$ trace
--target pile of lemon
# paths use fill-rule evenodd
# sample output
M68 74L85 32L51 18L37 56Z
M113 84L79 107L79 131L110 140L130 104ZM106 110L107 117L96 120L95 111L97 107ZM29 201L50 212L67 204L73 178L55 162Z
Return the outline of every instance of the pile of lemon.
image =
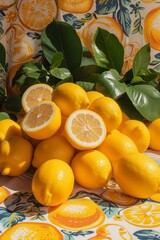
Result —
M54 89L46 84L37 84L33 85L26 90L22 97L22 105L25 113L21 122L15 122L10 119L5 119L0 121L0 172L4 175L13 176L17 176L24 173L31 165L36 169L32 179L32 191L37 201L46 206L56 206L67 200L72 193L75 182L85 188L94 189L106 187L111 179L114 179L124 194L138 198L148 198L160 192L160 168L156 162L144 153L149 148L156 150L160 150L160 142L158 141L160 133L160 119L157 119L147 126L141 121L130 119L123 113L116 101L98 92L94 91L86 92L83 88L76 84L70 82L59 85Z

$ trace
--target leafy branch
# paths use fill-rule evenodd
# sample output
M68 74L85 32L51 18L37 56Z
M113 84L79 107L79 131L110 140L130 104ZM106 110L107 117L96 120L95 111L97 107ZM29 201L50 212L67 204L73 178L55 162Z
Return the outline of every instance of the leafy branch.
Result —
M5 105L11 98L19 98L15 105L17 109L21 108L19 100L26 88L36 83L46 83L54 88L58 85L69 81L81 85L86 91L93 90L98 91L116 100L122 109L130 118L151 121L160 117L160 101L159 82L160 74L158 71L149 68L150 62L150 47L148 43L140 49L134 58L132 67L124 76L120 76L124 62L124 48L115 35L103 29L98 28L95 34L92 44L93 54L83 47L76 31L72 26L64 22L54 20L46 27L41 35L42 57L41 62L29 62L22 65L22 66L17 72L13 80L13 90L15 87L19 89L19 94L17 95L8 96ZM14 100L12 103L12 110L13 106Z

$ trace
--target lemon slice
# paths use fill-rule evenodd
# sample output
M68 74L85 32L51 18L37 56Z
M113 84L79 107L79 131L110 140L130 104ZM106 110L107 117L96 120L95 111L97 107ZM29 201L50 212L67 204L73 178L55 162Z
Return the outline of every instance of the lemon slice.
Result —
M51 101L45 101L47 102L42 102L31 108L30 110L25 116L22 122L22 128L25 133L29 136L35 139L45 139L52 136L53 135L57 132L61 124L61 112L59 108L56 104Z
M53 88L50 86L46 84L44 84L38 83L40 84L35 84L27 88L25 92L23 93L22 98L22 105L25 112L27 112L34 106L43 101L47 100L51 100L52 98Z
M70 114L66 121L65 125L64 130L66 137L73 147L74 147L79 150L82 150L93 149L100 145L103 141L105 139L106 133L106 127L104 122L100 116L96 113L90 110L82 109L81 110L77 110Z

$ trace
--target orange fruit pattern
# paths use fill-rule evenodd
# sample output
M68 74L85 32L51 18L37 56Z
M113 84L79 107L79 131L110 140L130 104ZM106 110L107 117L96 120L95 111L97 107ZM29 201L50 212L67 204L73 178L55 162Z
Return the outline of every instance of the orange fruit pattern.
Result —
M10 193L7 189L2 186L0 186L0 204L4 202L4 201L10 194Z
M18 10L19 14L20 21L21 21L23 25L29 29L35 30L36 31L40 31L49 24L52 20L52 19L56 17L57 13L57 7L55 2L51 0L45 1L47 0L21 0Z
M12 227L7 229L1 236L0 238L1 240L12 239L35 240L63 240L63 237L59 230L53 226L49 224L45 223L39 223L31 222L33 223L27 222L23 222L25 223L20 223L12 226Z
M104 221L105 217L104 213L103 212L99 206L91 200L89 199L72 199L65 202L58 207L56 208L49 208L49 212L48 215L50 221L58 226L62 228L76 231L81 230L87 229L95 227L99 225Z
M159 205L155 203L149 203L145 202L145 203L133 206L126 209L122 213L125 220L131 224L141 227L146 228L148 227L149 228L160 226L160 205Z

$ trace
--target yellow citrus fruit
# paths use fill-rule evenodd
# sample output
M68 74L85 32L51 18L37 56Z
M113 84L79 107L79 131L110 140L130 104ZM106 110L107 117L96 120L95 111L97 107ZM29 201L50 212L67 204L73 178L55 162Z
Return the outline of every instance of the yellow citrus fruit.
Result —
M32 181L32 191L37 201L43 205L48 206L56 206L60 204L61 204L68 199L71 194L73 190L74 184L74 175L72 170L70 166L65 162L61 160L57 159L51 159L41 164L34 174Z
M43 101L51 101L52 97L53 88L50 86L46 84L38 83L40 84L36 84L32 85L26 89L22 96L22 100L21 100L24 111L27 112L34 106Z
M100 97L105 96L103 94L97 91L88 91L87 94L89 100L89 104L90 104L96 99ZM88 105L88 107L89 107L89 106Z
M160 193L155 193L157 194L154 194L151 196L150 197L151 200L156 202L160 203Z
M7 189L2 186L0 186L0 204L4 202L4 201L10 194L10 193Z
M62 10L67 12L76 13L84 13L90 10L92 6L94 1L92 0L58 0L58 7Z
M79 150L84 150L96 148L99 145L104 141L106 134L106 128L104 123L101 117L96 113L92 111L88 110L77 110L72 113L67 119L65 123L65 127L64 129L65 135L66 137L73 147Z
M104 17L99 17L93 20L88 24L86 26L83 30L81 36L83 44L92 52L92 44L95 33L98 27L99 27L112 33L116 35L120 42L122 42L123 36L123 31L121 26L114 18L107 16L102 16Z
M120 125L122 121L122 112L117 102L113 99L109 97L107 97L103 96L105 97L100 97L94 100L90 105L88 109L89 109L95 112L101 116L104 121L105 122L107 131L110 132L115 129L117 129Z
M106 185L110 179L112 174L112 168L110 162L106 156L102 153L100 151L94 150L88 150L84 151L81 151L76 154L73 158L71 164L72 170L73 170L76 182L82 186L89 189L93 189L100 188L106 186Z
M3 232L1 236L1 240L21 239L26 240L62 240L64 239L61 233L57 228L52 225L47 223L33 222L23 222L16 224L9 228L4 232Z
M121 133L117 130L114 130L112 133L108 134L102 144L97 147L97 149L107 156L111 163L114 168L115 163L124 155L128 153L134 152L138 152L138 150L134 142L127 136Z
M11 119L2 119L4 120L0 120L0 142L10 137L15 135L18 136L22 136L22 132L21 127L18 123Z
M71 161L75 153L75 149L72 146L63 135L56 134L51 137L47 139L41 141L36 147L34 151L34 156L32 161L32 165L37 168L44 162L51 159L60 159L70 164Z
M82 198L78 199L70 199L63 203L59 206L55 208L53 207L49 208L48 219L54 224L64 229L66 229L76 231L93 228L101 224L105 219L105 215L100 207L94 202L90 199L85 198Z
M54 91L53 92L52 100L54 101L61 110L62 114L63 115L67 117L74 111L80 109L86 109L89 104L89 99L88 99L86 91L83 88L76 84L75 83L67 82L68 83L64 83L56 87Z
M138 226L144 228L150 228L160 226L160 207L158 204L146 202L144 203L129 207L129 208L123 210L122 214L124 219L129 223L133 225Z
M146 42L149 42L151 47L152 48L158 51L160 51L160 43L159 45L160 39L160 7L156 7L149 12L144 19L144 35Z
M33 156L33 147L31 143L27 140L19 136L13 136L5 140L0 143L0 172L4 175L13 176L17 176L25 172L30 167L32 158Z
M160 150L160 143L159 139L160 133L160 118L159 118L155 120L148 125L148 129L150 133L150 142L149 147L154 150Z
M133 120L131 119L126 121L120 126L119 131L124 134L131 138L133 140L137 147L139 152L144 152L148 149L150 142L150 133L146 125L142 122L138 120Z
M55 18L57 15L57 6L55 1L51 0L45 1L47 0L37 0L39 1L31 0L21 0L19 4L18 3L18 8L19 18L22 24L29 29L37 31L40 31L44 29L48 24L52 22L53 18Z
M41 102L35 106L30 109L25 116L22 122L22 128L25 133L32 138L39 139L45 139L50 137L56 133L60 127L61 123L61 112L59 108L54 102L50 101L44 101L46 102Z
M156 162L150 157L144 154L144 153L135 152L133 153L129 153L123 156L116 164L114 168L114 176L117 183L124 193L131 196L139 198L147 198L151 196L156 193L160 192L160 168Z

